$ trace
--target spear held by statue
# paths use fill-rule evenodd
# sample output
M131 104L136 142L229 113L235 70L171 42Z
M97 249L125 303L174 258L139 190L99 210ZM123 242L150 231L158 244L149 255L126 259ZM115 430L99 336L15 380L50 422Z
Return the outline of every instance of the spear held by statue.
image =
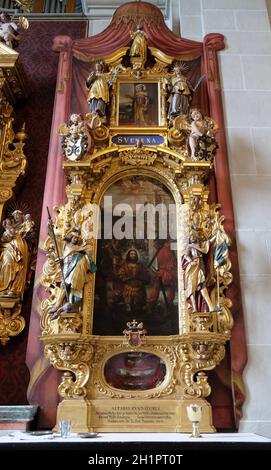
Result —
M52 238L51 236L54 245L57 256L57 261L59 264L61 272L63 283L64 283L66 296L67 302L69 302L69 295L67 287L65 280L62 263L61 264L61 259L59 250L55 234L54 229L53 223L49 210L48 206L47 205L48 221L48 226L51 232Z

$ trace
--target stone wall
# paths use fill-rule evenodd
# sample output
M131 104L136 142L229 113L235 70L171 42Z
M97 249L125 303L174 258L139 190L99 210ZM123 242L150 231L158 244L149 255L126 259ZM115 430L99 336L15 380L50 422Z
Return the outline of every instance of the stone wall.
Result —
M269 404L269 391L271 387L270 357L271 353L271 323L269 310L271 303L271 155L270 147L271 133L271 32L265 0L172 0L180 6L180 30L183 37L201 41L206 34L213 32L222 33L226 39L226 49L220 53L220 62L230 167L240 268L243 303L246 327L248 352L248 364L244 374L247 390L247 396L240 431L253 432L271 437L271 410Z

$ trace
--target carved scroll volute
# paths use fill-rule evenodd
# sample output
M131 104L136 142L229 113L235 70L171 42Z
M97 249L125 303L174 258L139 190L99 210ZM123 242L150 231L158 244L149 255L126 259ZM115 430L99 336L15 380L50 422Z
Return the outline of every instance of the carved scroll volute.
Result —
M67 341L59 342L54 344L50 343L45 346L45 356L56 369L65 371L58 389L59 394L64 398L81 399L86 397L87 390L85 386L89 379L90 373L90 366L93 353L93 347L88 343L84 343L66 340Z
M16 336L22 332L25 326L25 319L20 315L21 309L21 304L19 299L5 298L0 297L0 341L3 346L7 344L10 338Z
M183 392L184 398L189 398L193 397L198 398L205 398L211 394L211 388L208 382L208 377L204 371L213 369L221 362L225 354L225 338L217 336L214 341L210 341L208 335L195 335L194 339L189 340L179 348L179 354L182 365L180 369L180 380L183 386Z

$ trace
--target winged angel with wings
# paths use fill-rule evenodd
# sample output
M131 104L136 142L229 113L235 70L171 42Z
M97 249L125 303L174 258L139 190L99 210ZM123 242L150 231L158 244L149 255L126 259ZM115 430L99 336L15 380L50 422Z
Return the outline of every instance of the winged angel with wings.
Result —
M204 117L199 109L195 108L191 110L190 117L183 115L176 117L173 122L173 126L170 130L170 141L177 147L183 147L187 146L188 153L191 159L195 161L213 161L218 145L216 141L215 136L218 127L215 121L209 117Z

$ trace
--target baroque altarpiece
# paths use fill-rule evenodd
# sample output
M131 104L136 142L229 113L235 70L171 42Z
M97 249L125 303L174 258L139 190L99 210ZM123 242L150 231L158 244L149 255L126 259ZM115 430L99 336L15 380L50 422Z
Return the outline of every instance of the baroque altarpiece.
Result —
M223 160L223 137L219 112L212 114L211 101L219 90L216 50L221 47L222 35L210 35L203 44L177 38L168 30L158 9L146 2L128 4L118 9L108 29L97 38L97 43L91 38L71 42L67 36L56 37L54 48L60 52L60 60L55 118L50 152L55 174L66 173L66 201L61 205L48 194L47 200L49 221L44 247L47 259L42 258L40 285L45 289L41 306L41 340L46 358L54 368L62 372L58 393L62 399L57 412L57 420L70 419L75 432L100 431L149 431L184 432L192 429L187 417L187 405L201 404L203 412L201 430L214 433L211 408L206 399L211 392L207 374L223 360L226 342L230 339L233 322L227 290L232 281L231 264L229 256L231 241L224 228L224 215L220 210L220 199L214 195L214 169L219 158ZM44 206L44 222L48 214Z

